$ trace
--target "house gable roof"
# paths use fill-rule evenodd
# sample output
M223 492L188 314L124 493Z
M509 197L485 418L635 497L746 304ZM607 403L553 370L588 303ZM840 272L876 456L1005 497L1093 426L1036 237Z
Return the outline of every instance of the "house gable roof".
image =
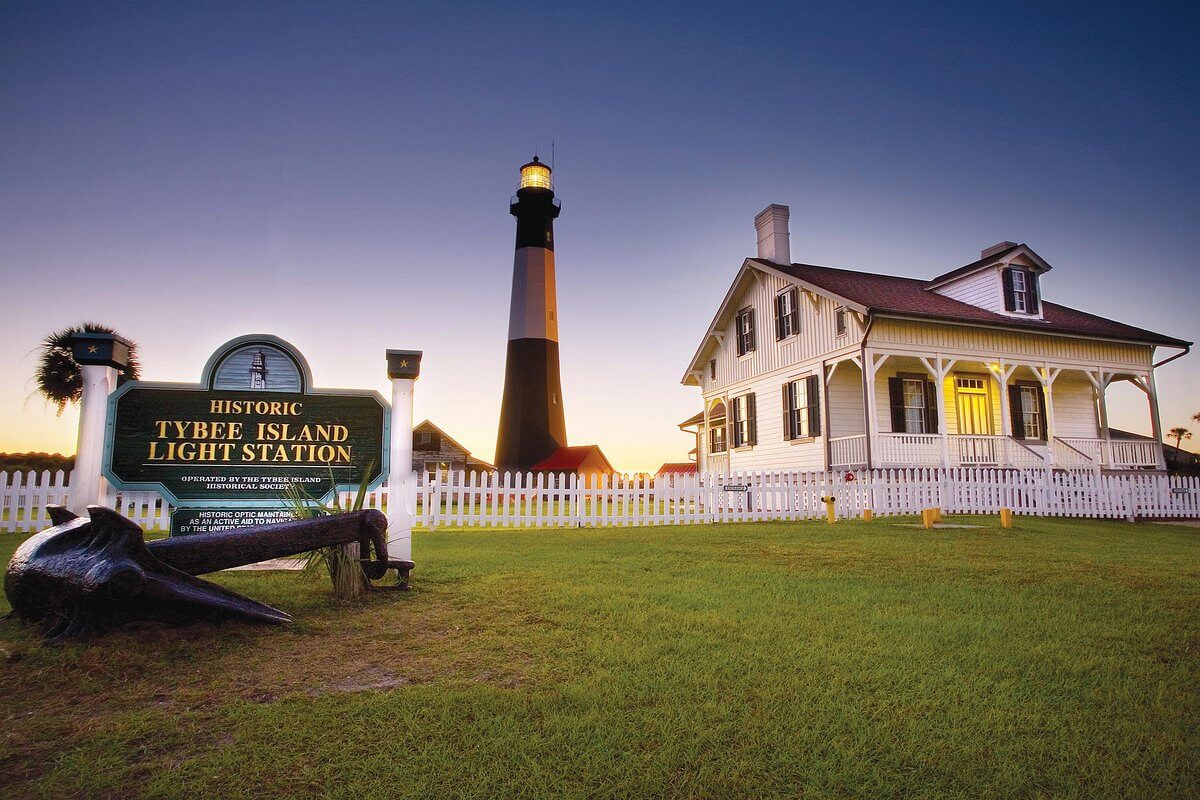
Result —
M866 307L870 313L895 316L915 317L953 323L980 324L1042 333L1061 334L1138 342L1175 347L1190 347L1191 343L1047 301L1042 301L1043 319L1013 317L990 311L928 290L930 281L810 265L794 264L779 269L801 280L820 286L831 292L845 296Z
M682 380L683 385L699 385L698 375L711 341L730 313L752 271L778 275L802 288L831 299L861 313L925 319L942 322L981 325L1045 333L1128 341L1188 349L1192 343L1062 305L1042 300L1042 318L1027 318L1004 315L937 293L934 288L984 268L1022 256L1043 272L1052 268L1026 244L1018 244L929 280L909 278L852 270L804 264L782 264L758 258L746 258L732 283L696 351Z

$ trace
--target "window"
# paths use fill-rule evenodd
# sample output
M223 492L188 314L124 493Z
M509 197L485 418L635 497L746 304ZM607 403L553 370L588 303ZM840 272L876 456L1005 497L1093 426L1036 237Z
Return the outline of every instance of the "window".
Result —
M709 370L710 380L715 381L717 377L717 363L716 359L711 359L709 365Z
M783 427L785 441L816 436L820 434L820 389L817 376L813 375L791 381L783 386L783 406L784 412Z
M1002 274L1006 310L1014 313L1035 314L1039 313L1039 305L1037 279L1037 274L1029 270L1014 268L1006 268Z
M924 380L903 379L903 397L905 421L905 431L912 433L925 433L925 424L926 410L924 384Z
M889 397L893 432L900 433L931 434L938 433L937 387L922 375L901 374L888 379Z
M1019 439L1046 440L1047 432L1045 404L1042 386L1034 384L1017 384L1009 387L1010 410L1013 437Z
M1012 273L1013 283L1014 311L1022 313L1028 313L1028 298L1026 286L1026 273L1023 271L1015 271Z
M753 446L756 442L755 395L752 393L734 398L732 402L732 419L733 447Z
M709 453L716 453L724 452L727 450L726 429L723 419L720 424L709 429Z
M433 479L443 480L448 476L451 466L449 462L439 461L424 461L424 471Z
M835 330L837 336L844 336L847 332L847 326L846 309L843 307L838 307L835 311Z
M756 350L754 318L754 309L746 308L738 312L736 319L737 350L739 357Z
M776 339L781 340L800 332L800 326L798 303L798 294L797 289L793 287L777 295L775 301Z

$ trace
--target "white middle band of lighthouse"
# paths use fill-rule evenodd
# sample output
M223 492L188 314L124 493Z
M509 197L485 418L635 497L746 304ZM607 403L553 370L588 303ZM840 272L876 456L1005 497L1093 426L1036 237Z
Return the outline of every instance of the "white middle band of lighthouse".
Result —
M524 247L516 250L514 258L514 269L510 313L509 340L528 338L543 339L558 342L554 251L539 247Z

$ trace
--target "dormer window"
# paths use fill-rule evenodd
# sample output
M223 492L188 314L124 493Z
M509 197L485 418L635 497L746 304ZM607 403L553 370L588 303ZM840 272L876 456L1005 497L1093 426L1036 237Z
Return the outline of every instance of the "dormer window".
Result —
M1004 285L1005 303L1006 310L1014 313L1035 315L1039 313L1039 302L1037 280L1037 275L1034 271L1018 268L1004 268L1002 275Z

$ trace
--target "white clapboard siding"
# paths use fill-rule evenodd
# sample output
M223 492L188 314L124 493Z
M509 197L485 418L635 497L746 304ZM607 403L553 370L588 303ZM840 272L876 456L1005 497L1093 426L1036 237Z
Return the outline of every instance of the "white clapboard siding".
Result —
M672 475L662 477L607 475L578 476L519 473L454 472L432 479L415 477L410 502L415 502L416 525L426 528L543 528L702 524L706 523L823 519L826 513L825 497L833 497L835 514L840 519L859 517L867 508L879 516L914 515L936 506L947 513L994 514L1004 507L1025 515L1122 519L1149 518L1200 518L1200 478L1136 472L1103 474L1093 470L1062 471L967 468L880 469L848 473L813 471L738 471L710 474ZM69 475L48 472L0 473L0 532L31 532L50 526L44 506L68 502ZM110 492L108 503L149 532L168 530L171 508L155 492ZM389 493L386 486L367 493L363 507L387 511ZM339 499L344 509L352 503L355 493L344 492Z

